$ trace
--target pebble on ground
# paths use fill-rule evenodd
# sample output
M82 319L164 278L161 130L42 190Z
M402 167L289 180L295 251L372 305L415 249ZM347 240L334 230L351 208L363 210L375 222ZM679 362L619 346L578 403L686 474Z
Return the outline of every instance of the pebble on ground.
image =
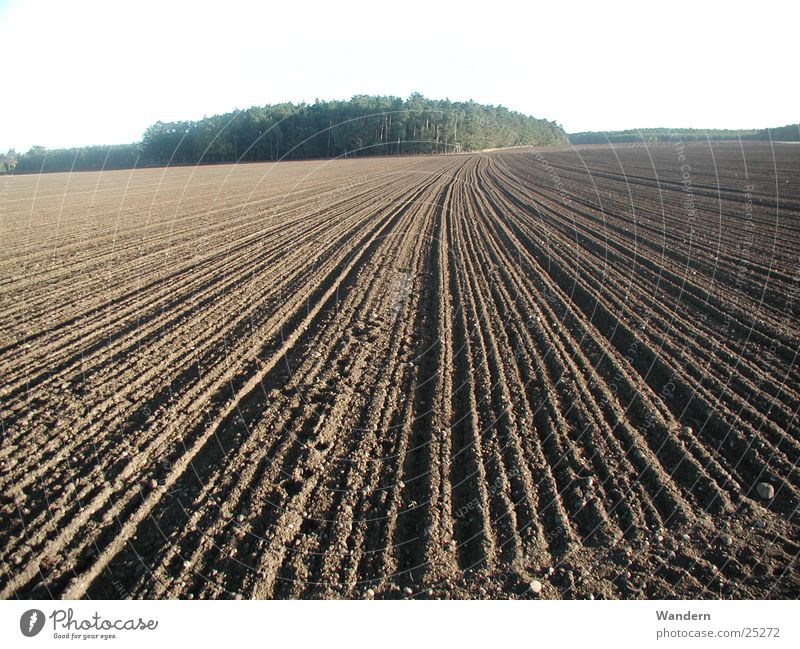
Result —
M770 500L774 497L775 491L773 486L768 483L762 482L757 485L756 490L758 494L762 499L766 500Z

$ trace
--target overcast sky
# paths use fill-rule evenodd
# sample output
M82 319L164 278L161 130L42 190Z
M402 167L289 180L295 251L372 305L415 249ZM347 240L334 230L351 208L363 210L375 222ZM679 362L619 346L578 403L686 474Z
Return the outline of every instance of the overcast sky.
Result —
M558 121L568 132L650 127L740 128L777 126L800 121L797 40L799 3L759 1L745 4L688 2L638 3L519 2L439 3L433 0L292 2L249 3L231 0L213 3L152 1L0 0L0 40L3 52L0 112L0 151L12 147L25 152L33 144L57 147L137 141L152 122L195 118L259 104L348 98L356 93L407 96L416 90L431 98L471 99Z

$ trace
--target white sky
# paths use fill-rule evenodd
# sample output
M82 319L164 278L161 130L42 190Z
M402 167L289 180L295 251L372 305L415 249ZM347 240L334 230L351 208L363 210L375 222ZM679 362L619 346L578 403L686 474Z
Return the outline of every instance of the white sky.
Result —
M635 3L483 0L477 3L400 0L393 2L339 0L248 3L229 0L204 5L199 2L58 0L0 1L1 76L0 151L12 146L23 152L34 144L57 147L137 141L152 122L195 118L258 104L320 99L344 99L358 93L406 96L416 90L429 97L492 103L559 122L568 132L648 127L742 128L776 126L800 121L800 86L797 73L800 3L760 1L743 4L690 2Z

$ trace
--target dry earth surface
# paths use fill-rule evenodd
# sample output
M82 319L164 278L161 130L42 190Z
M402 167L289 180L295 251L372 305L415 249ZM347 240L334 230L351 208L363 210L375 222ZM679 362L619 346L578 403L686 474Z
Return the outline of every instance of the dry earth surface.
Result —
M800 594L798 505L800 498L799 386L800 160L797 146L763 143L524 149L477 154L0 177L0 366L2 403L0 593L3 598L531 598L797 598Z

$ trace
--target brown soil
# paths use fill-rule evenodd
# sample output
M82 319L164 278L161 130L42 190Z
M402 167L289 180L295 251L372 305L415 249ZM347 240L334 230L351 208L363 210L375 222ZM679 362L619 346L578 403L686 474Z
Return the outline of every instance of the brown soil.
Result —
M800 596L798 504L800 500L799 351L800 159L791 145L717 143L686 146L682 161L675 146L500 151L473 155L24 176L0 179L3 248L0 254L0 361L2 409L0 580L1 597L182 598L528 598L531 579L544 583L540 598L783 598ZM771 483L775 497L763 499L755 486Z

